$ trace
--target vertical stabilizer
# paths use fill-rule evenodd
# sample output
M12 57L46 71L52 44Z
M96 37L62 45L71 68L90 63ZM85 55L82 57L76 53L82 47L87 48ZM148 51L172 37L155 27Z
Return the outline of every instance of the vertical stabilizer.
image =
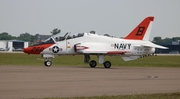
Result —
M149 40L151 30L153 21L154 21L154 17L152 16L148 16L150 17L147 17L133 30L129 35L124 38L125 39L140 40L147 40L145 41Z

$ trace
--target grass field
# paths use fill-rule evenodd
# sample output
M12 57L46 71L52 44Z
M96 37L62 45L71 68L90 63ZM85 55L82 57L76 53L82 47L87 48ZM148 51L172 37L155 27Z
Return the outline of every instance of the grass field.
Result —
M80 97L66 98L41 98L44 99L180 99L180 92L176 92L178 93L164 93L150 94L145 94L131 95L125 95L111 96L101 96L87 97Z
M125 62L120 58L122 57L116 56L105 56L105 60L107 60L111 61L113 67L114 66L118 66L118 67L122 66L122 67L126 66L133 67L180 67L180 56L153 56L144 58L140 58L136 60ZM27 66L44 66L43 58L41 61L41 56L39 55L29 55L22 53L0 53L0 65L10 65ZM78 55L74 56L70 55L67 55L63 56L58 56L55 58L51 59L53 63L52 66L89 66L89 65L84 63L84 56L82 55ZM98 61L98 60L97 56L93 56L95 55L91 56L91 59ZM99 64L98 64L98 66L103 66Z

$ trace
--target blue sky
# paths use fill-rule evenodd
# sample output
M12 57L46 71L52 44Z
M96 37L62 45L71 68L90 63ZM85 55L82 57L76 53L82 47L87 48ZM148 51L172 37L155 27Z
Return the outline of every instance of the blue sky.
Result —
M127 35L147 16L153 16L155 17L150 38L151 39L156 36L161 36L162 38L169 37L180 37L180 8L179 3L180 5L180 0L0 0L0 14L1 12L0 21L0 33L4 32L8 32L10 34L14 36L18 36L19 34L27 32L31 34L43 34L47 35L55 28L59 28L63 33L67 32L71 32L73 34L85 32L90 32L88 31L95 30L99 34L109 34L118 37L123 37Z

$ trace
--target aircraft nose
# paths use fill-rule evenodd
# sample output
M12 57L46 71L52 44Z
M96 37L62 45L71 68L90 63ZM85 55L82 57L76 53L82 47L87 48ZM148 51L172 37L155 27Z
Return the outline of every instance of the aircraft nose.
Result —
M24 48L23 51L25 53L30 54L30 50L32 50L28 47L26 48Z

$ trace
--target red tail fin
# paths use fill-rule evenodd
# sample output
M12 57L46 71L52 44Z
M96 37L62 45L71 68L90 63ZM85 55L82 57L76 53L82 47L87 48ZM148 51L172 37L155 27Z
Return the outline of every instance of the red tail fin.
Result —
M154 20L154 17L152 16L148 16L150 17L147 17L133 30L129 35L124 38L125 39L142 40L149 40L150 32L151 32L152 24Z

